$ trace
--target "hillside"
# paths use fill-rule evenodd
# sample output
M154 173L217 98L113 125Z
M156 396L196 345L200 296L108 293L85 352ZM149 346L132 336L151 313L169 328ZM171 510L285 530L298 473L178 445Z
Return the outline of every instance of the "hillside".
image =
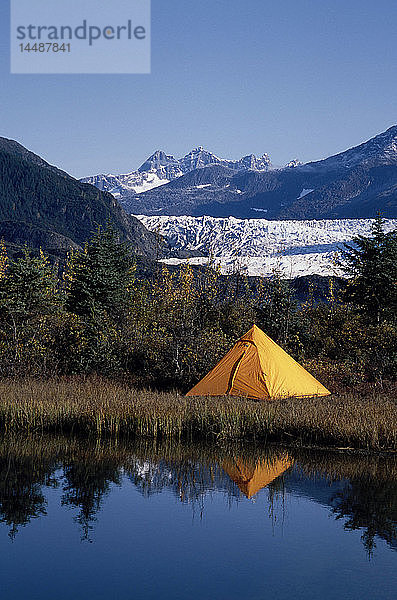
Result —
M48 163L16 142L0 137L0 235L10 247L19 247L25 244L35 248L42 247L46 252L56 255L63 254L69 247L82 245L97 226L110 220L119 232L122 238L129 241L137 255L150 256L155 253L156 236L148 231L137 219L126 214L112 195L101 191L90 185L82 183Z

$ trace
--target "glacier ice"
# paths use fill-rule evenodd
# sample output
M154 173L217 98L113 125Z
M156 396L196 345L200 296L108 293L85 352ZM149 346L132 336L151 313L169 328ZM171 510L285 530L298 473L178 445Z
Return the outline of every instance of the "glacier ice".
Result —
M348 243L357 235L370 235L373 219L317 220L300 221L296 220L273 221L261 218L249 219L226 218L179 216L155 216L135 215L150 231L157 231L167 239L170 247L176 250L185 250L194 252L198 256L189 259L191 264L205 264L210 254L225 274L238 268L249 275L259 275L268 276L276 269L284 276L290 278L310 274L333 275L341 274L334 262L344 243ZM397 220L386 220L385 229L389 231L397 228ZM185 260L172 258L166 261L171 264L179 264Z

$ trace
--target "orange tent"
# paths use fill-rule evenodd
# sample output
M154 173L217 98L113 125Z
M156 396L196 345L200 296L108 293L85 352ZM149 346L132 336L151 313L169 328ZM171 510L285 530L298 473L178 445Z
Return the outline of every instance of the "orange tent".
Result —
M255 324L245 335L241 337L228 353L224 357L199 383L188 392L187 396L240 396L260 399L314 396L325 396L331 393L259 328Z
M241 459L230 460L223 463L223 469L237 485L242 493L248 498L252 498L259 490L267 486L286 471L294 462L287 456L270 461L263 460L256 463L251 463Z

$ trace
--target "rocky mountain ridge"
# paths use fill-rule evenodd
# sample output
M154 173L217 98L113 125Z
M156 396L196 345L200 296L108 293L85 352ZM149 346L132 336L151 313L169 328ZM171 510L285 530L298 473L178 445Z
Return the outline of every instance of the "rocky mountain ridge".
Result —
M355 147L323 160L301 164L296 159L281 169L272 168L267 155L258 159L252 155L236 161L228 161L215 157L200 147L179 161L160 152L153 154L127 183L114 176L91 178L90 182L102 189L106 189L115 195L127 211L134 214L159 215L179 215L248 218L261 216L272 219L321 219L374 218L379 210L387 218L397 218L397 126L393 126L386 131Z
M269 156L265 153L259 158L252 154L246 156L238 160L223 159L199 146L181 158L177 159L160 150L151 155L137 170L126 174L115 175L111 174L101 174L81 179L82 182L94 185L103 191L109 191L124 204L133 196L166 184L192 171L210 166L221 166L236 172L245 170L266 171L270 170L272 166Z

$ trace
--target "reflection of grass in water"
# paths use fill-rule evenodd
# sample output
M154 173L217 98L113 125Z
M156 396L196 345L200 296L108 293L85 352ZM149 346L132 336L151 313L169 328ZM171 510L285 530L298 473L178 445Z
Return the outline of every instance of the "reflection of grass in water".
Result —
M128 469L132 460L155 462L161 461L165 464L199 463L210 466L220 465L237 460L249 468L259 464L271 466L276 461L289 459L304 477L327 477L331 480L365 477L376 478L381 481L397 480L397 454L374 454L312 450L288 447L288 450L279 445L266 445L226 440L217 444L210 442L176 440L172 439L154 440L150 438L138 438L132 439L107 437L103 438L47 433L42 434L32 433L23 434L10 432L0 435L0 458L12 467L10 460L22 462L26 460L30 460L32 475L42 470L41 464L51 464L53 470L76 461L100 465L110 459L119 469Z
M361 454L346 452L315 451L295 448L293 451L293 455L301 471L303 476L312 478L317 476L326 477L331 480L361 478L365 477L382 481L393 480L397 481L397 455L393 454Z
M0 426L5 430L80 432L112 436L124 435L155 438L228 440L237 439L249 441L280 440L321 445L339 445L372 449L397 449L397 407L393 391L381 393L369 390L365 396L356 397L351 393L344 393L336 397L279 400L259 402L235 398L186 398L174 393L160 393L134 390L125 385L98 379L85 380L71 379L52 381L20 381L4 380L0 382Z
M138 438L134 439L75 435L63 435L52 433L29 433L7 432L0 435L0 456L12 456L20 460L27 458L35 460L45 459L59 465L75 460L100 463L110 457L123 468L127 466L131 457L152 461L179 462L193 461L208 464L220 463L227 458L237 456L247 461L270 460L274 457L284 456L285 450L277 446L266 446L226 441L220 444L207 443L203 441L185 441L166 438L160 441L149 438Z

